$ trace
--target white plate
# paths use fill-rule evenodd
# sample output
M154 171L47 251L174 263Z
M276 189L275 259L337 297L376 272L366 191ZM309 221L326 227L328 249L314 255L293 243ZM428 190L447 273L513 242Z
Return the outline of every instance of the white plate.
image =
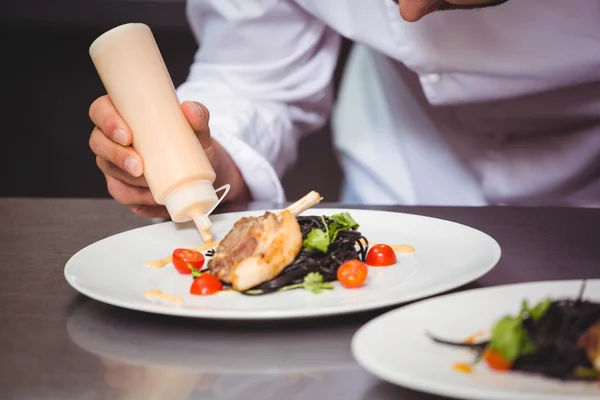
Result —
M519 284L472 290L425 300L387 313L371 321L357 331L352 342L352 352L358 363L371 373L386 381L415 390L462 399L495 400L598 400L600 392L597 382L587 383L561 382L547 378L516 373L495 373L480 365L470 375L455 371L452 367L455 362L472 362L473 354L467 350L434 343L425 332L447 339L460 341L473 334L490 328L495 321L506 314L514 315L519 312L522 300L527 298L531 303L548 298L577 298L582 280L565 281L539 282ZM588 280L584 297L600 302L600 280Z
M70 285L83 294L102 302L130 309L156 313L190 317L221 319L271 319L313 317L357 312L390 306L436 294L455 288L481 277L493 268L499 260L501 252L498 243L489 236L473 228L443 220L413 215L379 211L318 208L307 211L304 215L330 215L347 210L360 225L359 229L371 243L410 244L416 249L414 254L399 256L399 262L394 266L383 268L370 268L368 280L360 289L345 289L336 282L333 290L317 295L307 291L299 290L253 297L224 292L211 296L195 296L188 294L192 278L177 273L171 264L159 270L145 266L143 262L166 257L177 247L194 247L201 243L196 228L189 224L179 225L170 222L145 227L115 235L88 246L73 256L66 265L65 276ZM212 230L216 240L222 238L240 217L262 215L264 211L214 215ZM184 298L184 304L177 306L149 302L143 296L144 291L155 289Z

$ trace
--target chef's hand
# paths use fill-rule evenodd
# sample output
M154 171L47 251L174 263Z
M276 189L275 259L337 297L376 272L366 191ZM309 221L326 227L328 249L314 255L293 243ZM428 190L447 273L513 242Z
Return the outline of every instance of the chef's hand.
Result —
M109 97L105 95L94 101L89 110L89 115L95 127L91 134L89 141L89 146L96 156L97 165L105 176L109 193L117 202L126 206L134 213L141 216L153 218L170 218L165 207L155 202L145 179L142 159L136 151L131 147L132 137L130 129L118 113ZM229 155L218 142L211 138L208 125L209 117L209 112L206 107L196 102L184 102L181 106L183 111L191 126L196 133L216 173L215 188L226 183L231 184L231 189L225 201L248 201L250 196L246 185L237 167Z

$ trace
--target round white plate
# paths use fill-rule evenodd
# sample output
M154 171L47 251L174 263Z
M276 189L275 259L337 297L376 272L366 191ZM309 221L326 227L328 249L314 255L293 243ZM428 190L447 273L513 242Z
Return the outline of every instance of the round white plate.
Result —
M302 289L253 297L225 291L212 296L195 296L189 294L191 277L178 274L171 264L159 270L145 266L144 262L169 256L177 247L195 247L202 243L197 230L192 224L177 225L171 222L148 226L125 232L99 241L81 250L68 261L65 270L66 279L72 287L83 294L102 302L130 309L156 313L190 317L220 319L276 319L325 316L363 311L399 304L443 292L473 281L490 271L498 262L501 252L498 243L488 235L469 227L448 221L413 215L379 211L317 208L307 211L304 215L330 215L347 210L360 225L359 229L370 243L409 244L417 250L412 254L400 256L397 265L383 268L370 268L368 280L360 289L345 289L336 282L333 289L317 295ZM241 217L262 215L264 211L214 215L212 231L216 240L221 239ZM144 298L143 293L152 289L181 297L185 301L179 306L163 303L154 303Z
M519 312L522 300L527 298L531 305L548 297L557 298L577 298L581 287L582 280L569 280L518 284L471 290L424 300L387 313L374 319L357 331L352 342L352 352L358 363L371 373L388 382L416 390L454 398L478 400L599 400L600 392L597 382L587 383L562 382L546 378L518 373L494 373L481 364L470 374L458 372L452 368L456 362L473 362L473 355L470 351L435 343L427 336L426 332L445 339L460 341L476 333L490 328L496 320L507 314L515 315ZM584 297L594 301L600 301L600 280L588 280Z

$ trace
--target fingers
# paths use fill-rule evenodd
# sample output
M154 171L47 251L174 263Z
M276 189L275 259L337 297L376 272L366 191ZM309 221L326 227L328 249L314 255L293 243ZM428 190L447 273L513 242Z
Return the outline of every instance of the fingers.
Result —
M170 218L165 206L156 204L149 189L131 185L106 174L107 186L110 195L119 203L124 205L128 208L135 214L143 217L152 218Z
M210 132L208 124L210 116L208 109L203 105L197 102L186 101L182 103L182 110L192 128L196 133L203 148L207 148L211 146Z
M89 145L92 151L99 157L106 160L132 175L134 177L140 177L143 172L143 168L142 159L132 147L124 147L109 139L98 127L93 130L89 140Z
M109 139L123 146L129 146L132 142L132 134L129 128L125 122L120 116L109 97L105 95L94 101L90 107L89 114L91 120Z
M97 155L96 161L98 168L103 172L105 176L111 176L132 186L135 186L147 188L148 186L147 182L144 176L136 177L118 167L111 162L104 159Z
M140 157L131 146L132 140L132 135L130 130L115 108L108 96L102 96L93 102L89 110L89 114L92 121L96 126L90 137L89 144L91 149L97 156L106 160L126 171L134 177L138 177L142 175L143 171L142 161Z
M141 217L148 218L156 218L167 219L167 220L171 218L165 206L151 206L139 205L137 206L128 206L132 213Z
M137 186L134 186L105 174L107 182L107 188L110 195L119 203L128 206L138 206L136 205L154 206L158 205L154 200L149 189Z
M143 176L143 162L139 154L131 147L132 141L132 132L119 114L108 96L102 96L92 103L89 110L89 115L92 121L96 126L90 135L89 146L96 155L97 165L106 177L108 190L110 194L117 202L126 206L134 213L143 217L156 218L170 218L165 207L155 202ZM194 102L184 102L181 106L183 112L212 163L217 163L216 151L211 138L208 124L210 116L208 109L200 103Z

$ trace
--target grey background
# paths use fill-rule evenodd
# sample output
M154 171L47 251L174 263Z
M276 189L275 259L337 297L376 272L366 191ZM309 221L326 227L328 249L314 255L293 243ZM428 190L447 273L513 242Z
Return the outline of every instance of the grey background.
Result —
M10 151L5 150L0 158L1 177L0 196L41 197L108 197L104 178L95 165L95 158L88 146L88 139L93 126L88 117L88 108L93 100L103 94L104 90L89 58L88 47L97 36L119 24L130 22L143 22L152 27L176 86L185 80L197 45L190 32L184 11L186 3L182 0L52 0L20 0L4 6L0 14L0 34L2 90L2 117L3 135L11 142ZM306 138L301 144L299 163L284 176L284 186L289 198L296 198L313 189L319 190L328 201L337 201L342 175L332 150L330 130L326 127ZM336 76L338 81L343 65L343 56ZM346 43L344 49L345 54L350 44Z

